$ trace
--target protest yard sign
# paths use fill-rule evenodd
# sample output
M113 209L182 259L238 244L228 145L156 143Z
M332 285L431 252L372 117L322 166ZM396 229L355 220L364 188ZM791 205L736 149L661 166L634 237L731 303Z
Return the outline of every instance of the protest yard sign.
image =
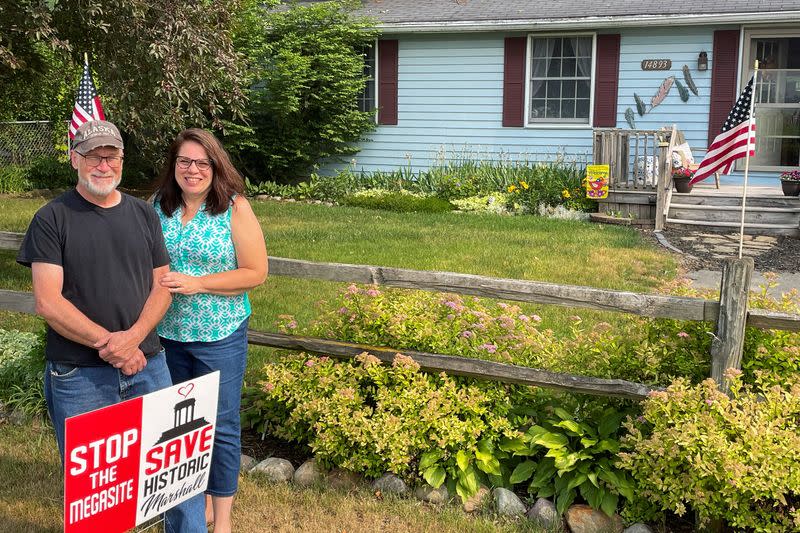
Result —
M216 422L219 376L219 371L146 395L67 419L65 424L64 533L103 532L111 533L125 531L158 515L204 490L207 486Z

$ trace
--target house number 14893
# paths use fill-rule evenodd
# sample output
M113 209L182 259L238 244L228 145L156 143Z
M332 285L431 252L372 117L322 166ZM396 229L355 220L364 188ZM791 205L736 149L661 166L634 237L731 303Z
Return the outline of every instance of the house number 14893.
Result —
M646 71L667 70L671 69L671 59L646 59L641 61L641 69Z

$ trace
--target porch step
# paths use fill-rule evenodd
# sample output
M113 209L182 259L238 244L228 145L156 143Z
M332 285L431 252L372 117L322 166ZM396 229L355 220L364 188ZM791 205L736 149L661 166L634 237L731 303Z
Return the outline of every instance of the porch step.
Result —
M740 228L742 199L740 193L726 193L722 191L704 192L696 191L686 194L673 193L666 223L710 231L728 232ZM758 195L748 196L745 205L745 234L779 234L800 236L800 198L782 196L779 192L769 192L759 191Z
M710 206L701 204L679 203L673 202L669 205L673 208L680 210L709 210L712 206L714 211L730 211L741 212L741 203L738 205L718 205ZM800 213L800 203L795 207L770 207L752 206L749 201L745 207L745 211L753 211L775 213Z
M694 191L691 193L673 193L672 199L672 203L698 205L705 205L718 207L727 206L741 206L742 199L741 194L724 194L720 193L712 194L704 194ZM773 194L769 194L759 193L759 196L747 196L746 206L750 207L775 207L800 208L800 197L787 197L777 193Z
M667 217L666 223L677 225L691 229L718 230L722 232L727 232L733 229L737 229L741 226L739 222L727 221L672 218ZM744 227L747 234L753 234L786 235L800 237L800 227L798 223L788 224L778 224L749 222L745 221Z

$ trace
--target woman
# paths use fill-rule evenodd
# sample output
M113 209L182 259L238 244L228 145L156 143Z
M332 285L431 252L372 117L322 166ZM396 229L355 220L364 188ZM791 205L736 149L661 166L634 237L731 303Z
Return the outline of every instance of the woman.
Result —
M217 370L221 371L216 433L205 506L206 522L214 522L214 533L231 532L231 510L238 483L241 444L239 410L247 350L247 327L251 309L246 291L263 284L267 274L267 257L263 235L258 221L243 193L243 181L218 139L209 132L199 129L187 129L179 134L171 146L156 193L155 209L159 216L170 257L170 272L159 280L173 295L173 302L157 329L164 347L173 383L179 383Z

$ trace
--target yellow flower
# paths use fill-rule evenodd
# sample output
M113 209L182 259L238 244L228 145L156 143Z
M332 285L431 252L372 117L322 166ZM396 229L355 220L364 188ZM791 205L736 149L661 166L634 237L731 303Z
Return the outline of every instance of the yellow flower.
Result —
M510 185L508 188L508 192L511 193L515 192L517 189L518 188L514 185Z
M565 198L570 198L571 196L570 192L566 189L565 188L562 192L562 197Z
M527 190L529 188L528 184L524 181L520 181L520 185L523 189Z

